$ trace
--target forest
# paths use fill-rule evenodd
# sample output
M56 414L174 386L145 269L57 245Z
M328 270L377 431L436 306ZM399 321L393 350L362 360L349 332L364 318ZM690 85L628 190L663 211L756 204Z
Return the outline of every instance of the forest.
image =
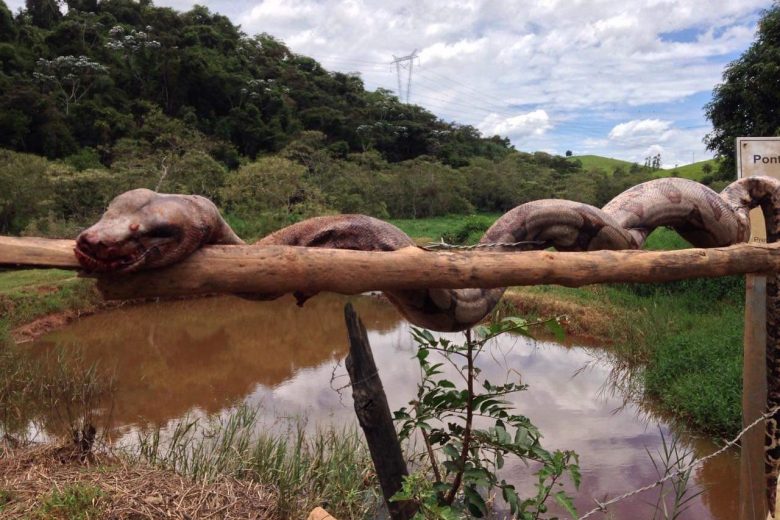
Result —
M30 0L16 15L0 2L0 233L69 236L97 216L117 193L142 186L164 192L200 194L215 199L239 232L251 238L312 215L330 213L364 213L383 218L413 218L481 212L503 212L523 202L544 198L566 198L601 206L619 192L660 172L639 166L611 171L584 168L577 160L542 153L516 151L505 136L482 136L475 127L443 121L422 107L403 103L388 90L366 91L359 75L328 71L311 58L294 53L270 34L248 36L226 18L198 5L186 13L156 6L147 0L68 0L64 6L53 0Z

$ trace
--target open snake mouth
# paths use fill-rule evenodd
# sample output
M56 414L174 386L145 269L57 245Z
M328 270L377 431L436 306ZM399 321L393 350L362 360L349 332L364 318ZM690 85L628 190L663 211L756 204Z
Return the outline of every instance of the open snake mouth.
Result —
M87 240L78 239L74 252L79 262L86 271L100 273L127 273L135 271L152 262L160 260L170 248L178 242L177 237L167 236L163 237L159 236L154 237L146 235L127 239L118 245L107 247L92 246Z
M153 249L146 249L140 248L137 252L116 257L100 258L91 254L78 246L75 246L74 252L78 260L85 269L90 272L130 272L139 268L144 262Z

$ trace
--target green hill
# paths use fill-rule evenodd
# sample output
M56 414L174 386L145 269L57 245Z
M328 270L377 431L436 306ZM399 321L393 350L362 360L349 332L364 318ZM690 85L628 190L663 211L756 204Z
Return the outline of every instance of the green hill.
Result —
M573 156L568 159L571 160L578 160L581 162L583 170L602 169L611 174L616 167L622 167L626 169L630 168L633 163L617 159L595 155L583 155L581 156Z
M706 165L710 165L713 172L718 170L718 163L716 159L710 159L671 169L664 169L658 170L656 176L660 177L667 176L676 176L699 181L706 175L704 171ZM569 161L579 160L582 165L583 170L601 169L610 174L617 167L622 167L627 170L634 164L628 161L595 155L570 156Z
M704 171L705 165L710 165L711 169L711 173L717 171L719 165L717 159L708 159L710 160L701 161L665 171L670 175L678 174L677 176L694 180L699 181L706 175Z

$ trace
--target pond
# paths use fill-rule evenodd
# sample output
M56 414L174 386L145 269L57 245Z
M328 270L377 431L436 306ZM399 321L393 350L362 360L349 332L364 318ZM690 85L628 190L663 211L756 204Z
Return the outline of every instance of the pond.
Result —
M41 351L59 344L80 351L87 360L115 369L119 385L112 414L117 438L131 441L139 429L169 425L185 417L224 413L242 403L261 407L268 428L285 418L304 420L310 428L326 424L356 423L349 390L341 388L348 382L342 360L348 352L342 305L351 300L365 324L392 410L405 406L415 392L419 375L408 325L390 305L378 298L319 295L300 309L290 297L271 302L254 302L232 297L218 297L125 307L86 317L41 338L29 347ZM579 454L583 480L576 504L581 513L595 507L594 499L613 497L658 479L648 451L654 455L673 433L700 458L718 449L711 441L676 432L680 429L645 406L626 401L614 384L615 374L609 351L592 347L558 344L505 334L481 358L482 373L493 382L505 378L508 370L517 371L529 388L511 398L518 409L542 430L546 449L573 449ZM694 489L703 491L682 518L730 520L737 516L739 460L737 452L728 452L694 469ZM646 492L611 509L616 518L652 518L656 492ZM528 467L520 462L506 465L503 476L521 487L531 485Z

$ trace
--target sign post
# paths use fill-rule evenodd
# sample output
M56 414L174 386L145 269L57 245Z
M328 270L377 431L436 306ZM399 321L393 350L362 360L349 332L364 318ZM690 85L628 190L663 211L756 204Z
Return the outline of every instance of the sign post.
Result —
M767 377L766 368L767 350L775 347L767 343L767 295L776 281L776 276L747 275L744 341L742 419L744 427L756 420L765 412L767 401ZM763 428L754 428L743 436L741 452L740 493L740 520L765 520L767 516L767 483L765 475L764 450L765 432ZM756 138L740 137L737 141L736 159L739 179L760 174L780 179L780 138L760 137ZM751 242L767 242L766 224L761 209L756 208L750 212L751 226Z

